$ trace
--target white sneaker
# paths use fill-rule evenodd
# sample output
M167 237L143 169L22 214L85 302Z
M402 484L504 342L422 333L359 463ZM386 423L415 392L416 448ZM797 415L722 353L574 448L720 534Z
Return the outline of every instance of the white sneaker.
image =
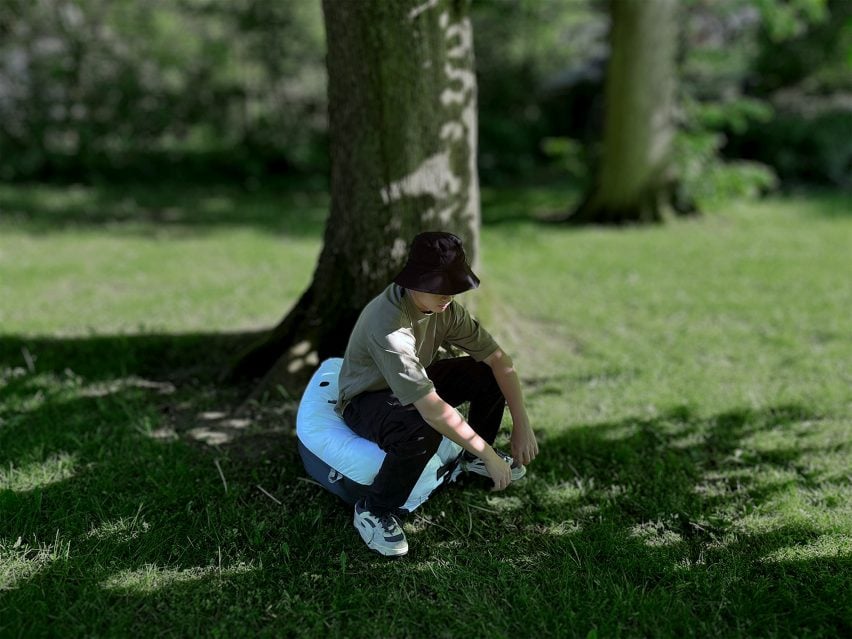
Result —
M478 474L488 478L490 477L485 464L480 458L471 455L465 451L462 457L460 465L462 471ZM510 455L495 448L495 453L511 466L511 477L512 481L516 481L524 477L526 473L526 467L513 459Z
M405 555L408 551L408 544L399 520L394 514L389 514L377 516L366 510L364 500L362 499L355 504L354 519L354 525L368 547L385 556L398 556Z

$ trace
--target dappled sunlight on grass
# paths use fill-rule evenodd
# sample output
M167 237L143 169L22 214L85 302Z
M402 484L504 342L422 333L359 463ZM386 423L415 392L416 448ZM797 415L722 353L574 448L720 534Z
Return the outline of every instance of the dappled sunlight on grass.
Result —
M543 551L533 551L528 553L507 555L498 558L498 562L507 566L513 571L524 572L532 572L538 570L542 563L548 561L551 557L550 553Z
M779 563L808 560L830 558L844 559L852 567L852 540L848 535L838 534L825 534L807 543L795 544L774 550L762 557L760 561L767 563Z
M216 446L233 442L242 434L253 425L252 419L231 417L226 413L219 411L204 411L198 415L197 420L202 424L187 431L187 435L193 439L211 446Z
M567 520L553 523L541 524L531 524L524 527L523 532L528 535L542 535L556 537L561 537L576 534L580 532L581 528L577 522L572 520Z
M74 476L78 465L77 455L61 452L53 455L41 462L31 462L18 467L11 463L5 468L0 465L0 490L23 491L29 491L68 479Z
M0 588L6 608L27 612L11 634L40 635L54 622L86 634L79 620L99 618L101 634L145 635L153 614L177 634L195 634L208 621L225 637L273 626L286 636L362 635L358 611L369 610L383 629L405 627L426 637L451 616L466 635L501 627L507 635L572 636L599 627L601 636L698 635L827 635L847 624L852 508L848 391L850 351L845 247L852 219L778 200L710 217L647 229L571 229L541 225L533 219L566 199L563 191L503 195L488 191L477 314L517 363L542 451L524 479L498 494L480 477L441 490L403 523L412 551L398 562L370 554L352 528L351 509L307 480L294 445L295 400L277 393L243 404L248 389L220 386L217 376L233 355L279 318L307 285L322 239L310 193L302 210L296 197L213 188L207 192L38 191L0 187L2 295L16 304L0 306L0 488Z
M146 564L140 568L132 570L124 570L110 576L101 582L102 587L108 590L130 593L150 594L177 585L193 583L211 579L219 579L248 574L256 569L250 565L240 565L224 568L214 566L179 569L158 566L153 564Z
M505 513L519 510L524 504L520 497L508 495L506 496L488 496L485 501L488 507L499 513Z
M535 488L540 492L542 501L546 505L550 507L565 508L572 506L576 506L578 503L587 499L592 488L593 490L594 480L587 482L579 478L552 485L542 482Z
M646 546L653 547L660 547L676 545L683 542L683 537L678 533L673 530L664 522L658 520L646 522L636 524L630 528L630 535L641 540Z
M102 397L120 392L128 388L150 389L161 395L169 395L175 392L175 387L173 383L145 379L135 376L130 376L123 378L115 379L108 382L100 382L87 385L79 391L79 395L83 397Z
M71 541L61 536L57 529L50 542L39 541L35 536L27 540L19 535L14 541L0 537L0 592L13 589L20 583L36 576L48 568L52 563L60 560L67 561L71 554Z
M133 516L120 517L120 518L103 522L89 530L86 534L87 538L116 543L126 543L136 539L141 535L146 533L150 530L151 526L141 511L141 506Z

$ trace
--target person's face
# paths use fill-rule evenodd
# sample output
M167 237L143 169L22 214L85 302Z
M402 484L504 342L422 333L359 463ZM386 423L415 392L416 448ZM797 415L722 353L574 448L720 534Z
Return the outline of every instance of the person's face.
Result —
M424 313L428 312L441 313L445 311L453 300L453 296L449 295L445 295L416 291L410 291L412 299L419 310Z

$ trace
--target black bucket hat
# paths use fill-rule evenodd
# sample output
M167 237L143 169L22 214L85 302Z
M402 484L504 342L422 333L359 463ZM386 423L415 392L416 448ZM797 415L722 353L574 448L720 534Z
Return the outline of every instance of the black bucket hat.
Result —
M407 263L393 281L402 287L416 291L444 295L456 295L479 286L480 280L471 270L464 251L461 239L455 235L445 232L430 231L419 234L412 240Z

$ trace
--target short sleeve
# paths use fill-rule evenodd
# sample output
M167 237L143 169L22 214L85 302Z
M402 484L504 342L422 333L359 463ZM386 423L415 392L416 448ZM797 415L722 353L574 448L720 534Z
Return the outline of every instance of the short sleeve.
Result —
M402 405L412 404L434 390L434 386L417 356L414 335L406 329L400 329L387 335L372 335L368 341L368 347L370 354L388 385Z
M480 324L477 320L473 318L463 306L454 302L452 306L453 317L445 338L451 344L460 348L469 354L477 361L482 361L495 352L499 347L494 339Z

